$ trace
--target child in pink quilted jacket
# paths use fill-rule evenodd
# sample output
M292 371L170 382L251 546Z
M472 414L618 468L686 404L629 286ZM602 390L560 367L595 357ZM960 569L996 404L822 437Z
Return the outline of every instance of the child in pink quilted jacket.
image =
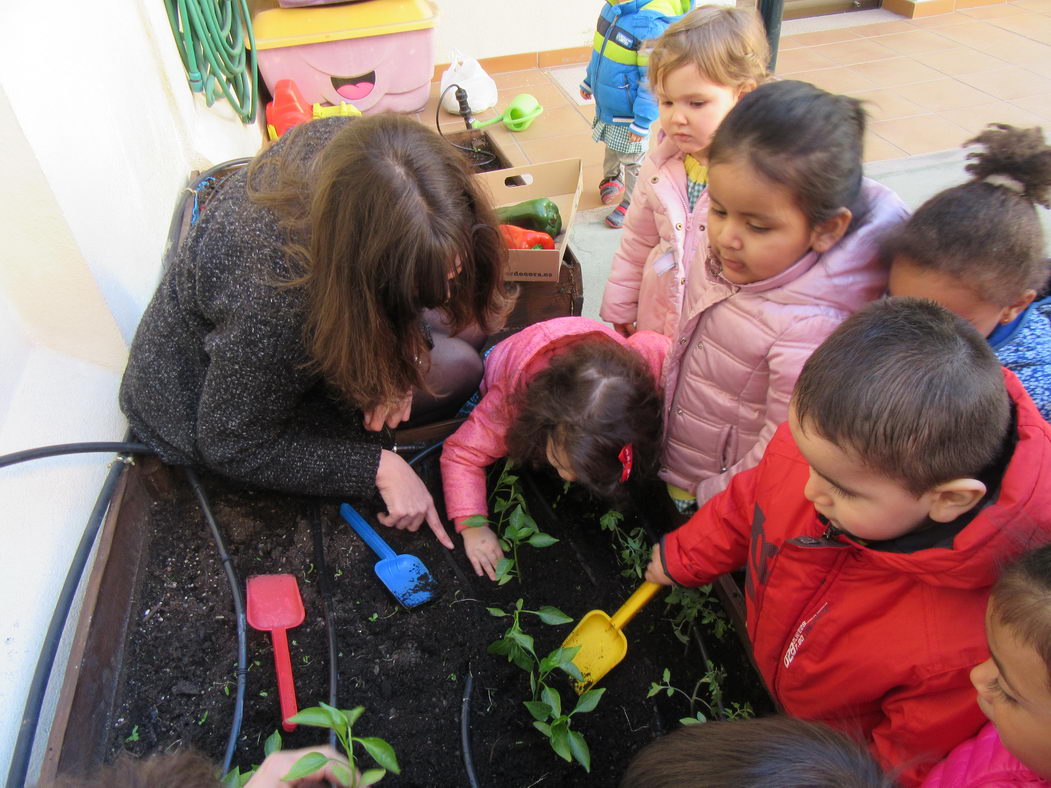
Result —
M990 658L973 669L970 678L978 693L978 705L990 721L975 737L958 746L932 770L923 784L923 788L1006 788L1010 786L1051 787L1051 544L1023 555L1006 569L992 591L986 617L986 626Z
M884 292L888 274L878 255L881 236L906 218L906 207L892 191L862 177L862 150L865 115L858 100L828 93L799 80L766 83L742 98L720 125L709 151L709 254L689 275L680 321L665 372L665 436L660 475L680 510L687 511L723 490L732 475L755 465L778 426L786 420L792 388L807 357L849 315Z
M672 25L658 40L649 56L649 79L658 100L661 134L654 150L645 159L603 297L600 315L625 337L635 330L654 330L672 337L677 325L691 260L706 249L707 183L708 148L720 122L741 97L766 79L769 50L762 22L754 10L720 6L700 6Z
M599 322L580 317L565 317L533 324L496 345L486 360L480 401L463 425L445 441L440 462L447 515L464 538L465 551L477 574L496 580L496 567L503 555L498 536L487 526L486 467L505 455L519 462L553 466L565 481L576 481L602 497L613 498L630 483L655 471L659 449L661 395L658 384L669 345L668 337L644 330L626 339Z

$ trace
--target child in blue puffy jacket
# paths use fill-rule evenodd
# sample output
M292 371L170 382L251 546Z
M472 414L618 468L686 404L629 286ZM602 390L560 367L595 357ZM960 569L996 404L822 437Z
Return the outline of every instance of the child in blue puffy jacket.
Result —
M1051 262L1046 257L1045 239L1036 205L1051 207L1051 151L1040 128L1023 129L995 123L966 144L985 147L968 153L970 181L941 192L922 205L907 223L884 240L883 254L890 263L889 294L929 298L971 322L987 339L1002 364L1016 374L1045 419L1051 422L1051 299L1046 290L1051 274Z
M614 229L622 226L637 176L646 151L649 128L657 117L657 105L646 83L646 54L641 51L645 42L659 37L667 27L691 9L693 0L604 0L594 38L593 51L580 92L585 100L594 97L596 105L592 139L605 143L606 149L599 191L604 205L617 205L605 220Z

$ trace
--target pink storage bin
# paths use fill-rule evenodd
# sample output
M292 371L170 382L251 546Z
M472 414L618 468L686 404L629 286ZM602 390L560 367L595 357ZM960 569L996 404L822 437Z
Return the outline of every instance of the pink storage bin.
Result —
M362 0L358 2L297 8L278 8L275 0L264 0L255 5L253 24L260 74L272 94L279 79L293 79L307 103L333 104L350 103L366 114L388 111L414 112L426 105L434 67L434 8L428 0Z

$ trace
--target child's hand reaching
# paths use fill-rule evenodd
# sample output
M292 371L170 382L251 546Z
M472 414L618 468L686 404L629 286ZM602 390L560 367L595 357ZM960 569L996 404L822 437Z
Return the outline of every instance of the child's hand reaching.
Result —
M637 323L613 323L612 326L617 333L626 338L631 337L637 330Z
M644 138L640 135L634 133L634 132L628 131L628 137L629 141L633 143L641 141Z
M469 527L462 532L465 552L478 576L485 574L492 580L496 581L496 566L504 556L495 533L488 526Z
M655 544L652 549L651 559L646 569L644 577L646 581L657 583L661 585L670 586L675 584L672 578L665 572L660 555L660 544Z
M582 99L586 100L590 100L593 94L582 87L580 89L580 95Z

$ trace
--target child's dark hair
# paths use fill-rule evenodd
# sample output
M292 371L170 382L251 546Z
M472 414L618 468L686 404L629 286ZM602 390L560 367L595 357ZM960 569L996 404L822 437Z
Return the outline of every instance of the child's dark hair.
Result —
M620 482L622 463L618 456L626 444L632 444L632 468L629 483L652 476L656 469L660 438L662 401L653 377L644 360L629 348L604 338L584 339L553 358L549 366L537 374L515 397L518 416L507 435L508 456L515 460L542 466L547 464L546 454L549 437L563 451L578 482L604 498L619 499L626 486Z
M831 94L805 82L786 80L763 84L740 100L721 123L713 139L709 154L709 165L743 159L765 179L788 189L813 227L833 217L844 207L850 209L855 221L861 213L862 151L866 117L860 101L846 96Z
M652 742L633 759L621 781L620 788L892 788L894 781L885 776L861 744L825 725L782 716L713 722L685 726Z
M917 496L949 480L976 477L999 456L1009 427L1010 403L998 360L985 339L966 321L931 301L912 298L886 298L866 306L839 326L807 360L796 383L792 404L801 429L821 437L853 455L873 471L896 481Z
M1046 684L1051 689L1051 544L1025 553L1008 565L993 588L991 596L991 615L1002 625L1008 627L1019 640L1033 648L1042 658L1047 669Z
M1051 206L1051 148L1044 141L1041 128L1021 129L995 123L965 145L984 145L984 150L969 152L967 170L973 179L939 193L923 204L882 246L886 260L902 259L920 268L946 274L967 285L981 300L1008 307L1030 289L1039 295L1047 282L1050 269L1044 255L1044 237L1035 205Z

